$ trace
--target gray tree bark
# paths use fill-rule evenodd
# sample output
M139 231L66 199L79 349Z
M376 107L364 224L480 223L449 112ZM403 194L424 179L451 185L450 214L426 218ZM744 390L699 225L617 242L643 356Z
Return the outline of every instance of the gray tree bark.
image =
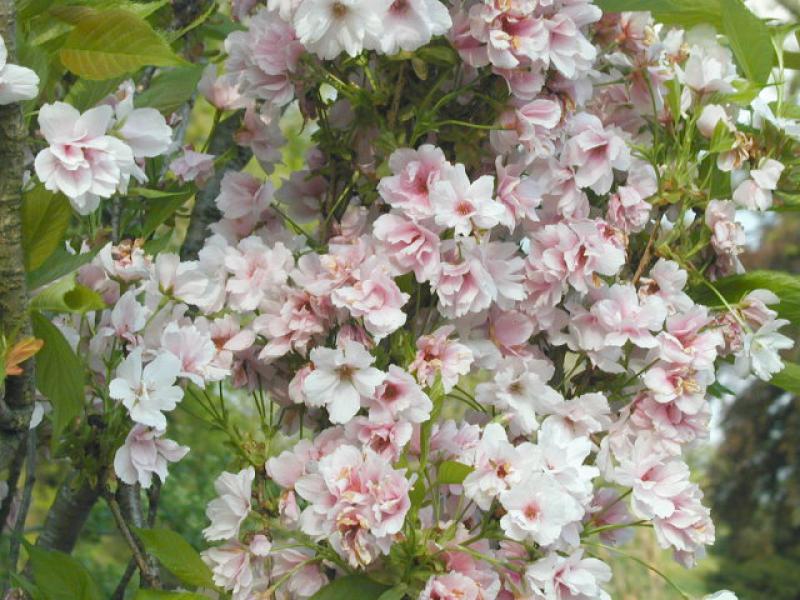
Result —
M0 332L12 341L30 334L30 324L27 314L28 300L23 259L21 217L21 190L24 162L25 129L19 103L0 107L0 205ZM25 438L33 406L33 360L24 362L24 371L23 375L6 378L4 384L0 384L0 471L8 468L20 445ZM0 0L0 32L7 46L9 63L15 60L15 9L13 0Z

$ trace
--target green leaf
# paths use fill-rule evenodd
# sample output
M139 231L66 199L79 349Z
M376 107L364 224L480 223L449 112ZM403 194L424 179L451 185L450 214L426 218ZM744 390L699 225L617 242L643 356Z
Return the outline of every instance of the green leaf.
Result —
M26 270L31 271L40 267L53 253L60 244L69 225L72 212L69 202L62 194L55 194L46 190L43 186L38 186L23 195L22 204L22 237Z
M463 483L464 479L474 470L471 466L455 461L444 461L439 465L437 473L437 479L439 483L446 484L457 485Z
M594 3L606 12L649 11L657 21L672 25L677 25L687 28L704 23L710 24L720 29L721 25L720 10L720 0L598 0Z
M426 62L438 65L447 66L456 64L458 61L458 53L449 45L447 46L426 46L416 51L416 55L421 59Z
M406 595L408 591L408 584L399 584L394 587L389 589L379 596L378 600L402 600Z
M709 152L714 153L720 153L729 151L733 146L735 140L733 135L728 128L727 124L721 119L716 126L709 143Z
M158 227L164 223L171 217L194 195L195 191L190 188L177 192L161 192L161 196L148 194L142 196L150 198L142 231L141 237L146 238L152 234Z
M779 212L794 211L800 210L800 193L778 190L774 193L779 202L775 204L771 207L771 210Z
M377 600L389 589L385 585L378 583L364 575L356 574L335 579L312 596L310 600Z
M100 12L89 14L80 20L74 29L69 35L59 53L60 58L65 67L77 75L92 80L104 80L134 72L145 66L176 66L184 64L182 59L176 55L164 39L143 18L128 10L122 9L110 9Z
M31 299L31 307L40 311L64 312L81 314L106 308L106 304L101 295L91 289L76 282L74 276L63 278L40 292Z
M417 508L421 506L425 498L427 491L423 477L418 476L414 484L409 493L409 496L412 507Z
M412 68L417 78L423 81L427 80L428 76L428 67L426 62L416 56L411 59Z
M88 572L78 560L62 552L45 550L26 543L26 549L29 555L34 582L47 600L101 600L102 596L97 586Z
M707 388L708 393L717 398L722 398L727 395L735 396L735 392L731 390L717 381L716 381Z
M59 329L38 311L31 311L31 317L34 335L45 343L36 356L35 381L39 391L50 400L53 407L53 424L54 432L53 439L55 444L60 433L70 421L82 412L84 401L84 367Z
M82 20L89 16L95 15L106 9L117 8L123 8L132 12L143 18L147 17L166 5L170 0L158 0L150 2L127 2L123 0L74 0L74 1L51 7L49 13L61 20L76 26Z
M781 272L764 270L758 270L747 273L723 278L713 282L714 286L729 303L737 303L749 292L756 289L768 289L778 296L780 303L772 307L782 317L797 325L800 324L800 277ZM693 289L691 295L698 302L708 305L717 305L721 302L712 291L704 287Z
M797 396L800 396L800 365L790 362L785 362L784 369L773 376L769 383L785 390Z
M199 65L182 66L162 72L154 77L148 89L134 98L136 107L149 107L154 108L166 115L170 115L191 98L197 89L197 85L202 75L203 67Z
M136 529L137 534L143 542L147 551L157 557L164 567L185 584L197 587L214 588L211 571L194 548L181 536L177 533L166 529Z
M139 589L134 597L134 600L208 600L208 596L203 595L191 592L181 592L146 589Z
M747 8L742 0L721 0L722 30L728 39L738 63L749 80L761 84L766 83L774 63L775 55L770 32L766 24L757 17Z
M70 88L64 100L82 112L92 107L109 95L115 92L124 79L124 77L117 77L101 81L96 81L80 78Z
M59 247L46 261L42 266L34 271L27 273L27 278L28 288L33 290L54 281L75 270L81 266L91 261L97 254L99 249L89 252L81 254L70 254L64 247Z

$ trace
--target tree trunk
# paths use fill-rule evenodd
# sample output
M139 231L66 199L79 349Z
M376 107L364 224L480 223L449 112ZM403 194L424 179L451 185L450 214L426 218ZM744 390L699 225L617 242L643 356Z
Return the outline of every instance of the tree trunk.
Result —
M27 314L27 292L23 262L21 222L21 190L24 162L25 129L19 104L0 106L0 200L0 331L10 342L30 334L30 324ZM24 372L21 376L8 377L0 388L0 470L7 469L19 446L25 438L33 405L33 360L24 362ZM15 13L13 0L0 0L0 33L4 38L8 51L8 62L15 62Z
M79 474L74 472L61 486L46 518L43 529L37 540L36 545L44 548L57 550L67 553L71 553L82 530L92 508L99 497L100 490L84 480L77 485Z

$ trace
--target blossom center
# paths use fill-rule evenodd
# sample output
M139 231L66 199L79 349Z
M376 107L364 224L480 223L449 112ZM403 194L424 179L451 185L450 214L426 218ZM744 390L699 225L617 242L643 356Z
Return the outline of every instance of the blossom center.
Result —
M399 391L395 385L391 383L387 383L384 390L383 395L383 399L390 402L396 400L399 395Z
M333 3L331 10L333 15L337 19L341 19L343 18L348 14L348 7L341 2L337 1Z
M465 217L470 216L474 211L474 206L470 202L466 200L461 200L456 206L455 212L459 215Z
M395 0L392 4L390 8L390 12L397 14L407 13L409 6L407 0Z
M534 504L528 504L523 511L525 516L529 521L533 521L537 519L540 513L539 507Z
M349 365L342 365L335 369L341 380L351 380L354 372L354 369Z

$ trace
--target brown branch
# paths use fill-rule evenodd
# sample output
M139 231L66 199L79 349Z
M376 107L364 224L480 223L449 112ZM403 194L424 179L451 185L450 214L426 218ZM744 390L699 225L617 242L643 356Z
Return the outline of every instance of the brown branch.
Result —
M632 280L632 283L635 287L649 264L652 257L652 251L654 243L660 229L660 221L654 225L646 247Z
M160 589L160 582L157 573L153 572L152 567L149 563L146 555L140 541L136 538L131 530L129 525L124 516L115 496L106 490L104 497L111 511L118 528L130 549L137 566L144 581L148 586L156 589Z
M161 487L161 480L156 478L148 491L148 497L149 503L146 524L148 528L154 528L159 503ZM111 597L111 600L123 600L128 585L137 567L135 559L131 558L121 579Z

